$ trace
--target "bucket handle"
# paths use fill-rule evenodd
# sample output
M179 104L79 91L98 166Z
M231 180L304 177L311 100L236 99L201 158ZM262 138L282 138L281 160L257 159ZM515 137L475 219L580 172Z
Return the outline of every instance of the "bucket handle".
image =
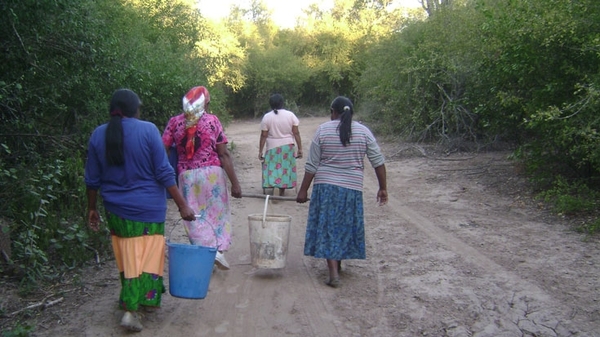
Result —
M182 219L178 219L175 224L171 229L167 238L167 241L165 242L170 242L170 240L173 230L180 224ZM217 234L215 228L209 222L209 225L213 231L213 232L215 236L215 242L217 242ZM189 239L189 232L187 227L185 225L184 227L186 234L188 237ZM201 215L196 214L195 217L197 219L201 218ZM220 247L220 245L216 246L218 247L211 247L218 250Z
M266 228L266 216L268 205L268 203L270 195L267 194L265 198L265 202L263 214L262 223L262 227L263 229Z

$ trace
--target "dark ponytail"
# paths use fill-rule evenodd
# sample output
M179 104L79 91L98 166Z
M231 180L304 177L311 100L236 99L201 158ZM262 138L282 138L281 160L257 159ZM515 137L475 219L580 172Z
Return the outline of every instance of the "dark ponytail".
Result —
M105 135L106 149L106 159L109 166L123 166L125 161L124 154L124 148L122 120L123 117L135 117L141 104L139 97L133 91L126 89L119 89L113 93L109 108L110 120L107 126Z
M282 95L278 94L274 94L270 97L269 102L269 103L275 114L278 114L278 109L282 109L284 104L284 100Z
M353 105L351 101L347 97L339 96L332 102L331 107L334 111L340 115L340 123L338 126L338 130L340 138L341 143L345 146L350 143L352 132L351 128L353 112Z
M122 166L124 163L123 136L123 132L121 120L122 117L115 115L111 116L110 120L106 129L105 142L106 140L106 159L109 166Z

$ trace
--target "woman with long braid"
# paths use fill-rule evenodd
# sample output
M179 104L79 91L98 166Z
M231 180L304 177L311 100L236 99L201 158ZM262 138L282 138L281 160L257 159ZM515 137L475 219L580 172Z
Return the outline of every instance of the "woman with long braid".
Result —
M364 157L366 156L375 170L379 185L377 201L382 205L387 203L386 174L385 161L375 138L367 127L351 120L354 112L352 103L347 97L339 96L331 104L331 120L319 126L312 141L305 166L305 173L296 201L302 203L308 201L307 192L310 186L314 182L309 209L305 240L304 255L326 259L330 277L325 283L329 286L336 288L340 285L339 274L342 259L366 259L363 204Z
M166 155L158 128L150 122L139 120L141 102L137 94L127 89L119 89L113 93L109 109L110 117L109 122L97 127L89 140L88 153L85 169L85 179L88 201L88 220L91 230L98 231L101 219L97 207L98 191L100 191L106 213L106 222L111 234L112 243L117 267L120 273L121 287L118 306L125 311L120 323L125 329L138 332L143 329L138 310L152 311L161 306L161 296L164 291L163 279L165 248L164 231L167 207L166 198L166 189L170 193L178 207L181 217L186 220L195 220L195 214L177 188L174 172Z

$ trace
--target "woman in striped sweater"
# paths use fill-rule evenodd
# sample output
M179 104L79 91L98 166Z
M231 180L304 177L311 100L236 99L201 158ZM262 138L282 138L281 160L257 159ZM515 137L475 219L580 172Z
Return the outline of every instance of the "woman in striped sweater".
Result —
M366 259L362 192L364 173L364 161L365 155L375 170L379 185L377 199L380 205L387 204L386 175L385 161L375 138L367 127L357 122L352 122L353 104L347 97L339 96L331 104L331 121L321 124L317 130L311 144L305 167L305 174L296 201L302 203L308 201L307 192L310 186L314 182L308 216L304 251L305 255L326 259L330 277L325 283L334 288L339 286L339 270L343 259Z

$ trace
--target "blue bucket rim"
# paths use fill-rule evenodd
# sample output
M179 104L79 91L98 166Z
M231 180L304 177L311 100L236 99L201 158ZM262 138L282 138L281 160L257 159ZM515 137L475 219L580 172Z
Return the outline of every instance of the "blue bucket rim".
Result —
M205 246L188 244L178 243L167 241L166 244L167 246L176 248L195 249L200 249L212 251L217 251L217 247L207 247Z
M205 246L188 244L176 243L172 243L171 240L172 233L176 226L180 224L183 219L178 219L170 230L165 242L167 246L172 247L178 246L179 247L185 246L200 247L213 250L216 251L219 249L220 245L216 247L209 247ZM215 240L217 240L217 236L216 229L212 228L215 235ZM199 215L195 215L196 219L200 219L202 217ZM195 249L199 249L197 248L192 248Z

